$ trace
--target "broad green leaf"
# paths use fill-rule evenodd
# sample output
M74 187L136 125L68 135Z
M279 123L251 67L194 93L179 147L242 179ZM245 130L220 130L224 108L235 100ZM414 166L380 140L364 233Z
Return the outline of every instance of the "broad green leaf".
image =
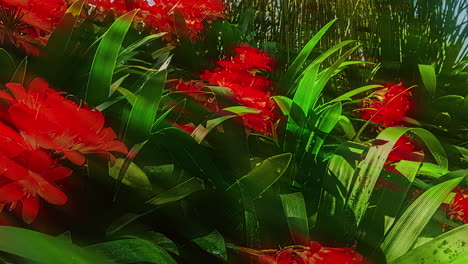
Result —
M354 89L330 101L331 102L335 102L347 100L350 100L350 98L358 94L371 90L384 87L381 85L369 85Z
M18 83L24 85L25 85L25 80L27 72L28 58L29 57L24 57L24 58L18 66L12 76L10 80L11 83Z
M148 204L157 205L161 205L174 202L182 199L190 195L195 192L196 192L205 188L202 180L198 178L193 177L186 181L181 183L176 186L157 196L151 199L146 202Z
M5 50L2 48L0 48L0 82L4 83L9 82L15 70L15 63L13 59L9 53Z
M110 95L110 88L118 54L125 36L138 10L134 10L125 14L116 20L110 27L103 37L96 51L91 68L86 88L85 101L93 106L95 106L107 101Z
M434 95L436 91L437 82L436 81L436 75L434 67L431 65L427 65L419 64L418 66L422 79L425 88L430 95Z
M134 103L127 122L126 135L131 137L132 141L137 143L146 140L151 136L153 125L156 119L156 115L159 107L167 76L167 71L165 70L154 74L147 82L146 82L137 96Z
M292 99L289 98L284 96L273 96L270 98L274 99L277 104L280 108L284 116L289 116L291 111L292 105Z
M295 192L297 193L285 194L280 195L281 203L282 201L283 208L289 228L292 239L295 244L309 245L309 229L308 220L305 202L303 195L299 192Z
M376 139L378 141L387 143L377 144L371 147L364 160L359 164L355 182L358 183L351 187L352 189L349 195L348 202L349 207L353 208L358 224L364 215L368 205L370 197L374 189L375 184L378 178L388 156L398 139L406 133L410 131L417 135L425 144L435 159L441 167L446 168L448 167L448 160L445 151L435 136L428 131L420 128L390 127L381 132Z
M151 184L147 176L135 163L131 162L122 180L122 183L131 187L143 190L152 190ZM115 162L114 166L110 167L109 171L109 175L113 178L117 180L123 163L125 159L121 158L117 158Z
M435 178L438 178L448 173L449 171L448 172L447 168L444 168L436 164L425 162L424 162L418 172L419 175L423 175L428 176Z
M245 201L248 203L253 201L263 194L267 190L282 176L288 167L292 157L291 153L287 153L274 156L269 158L263 161L260 165L256 167L246 175L238 180L226 190L229 193L234 196L238 196L234 193L238 190L243 190L245 197Z
M60 238L50 236L45 234L30 230L14 227L4 226L0 226L0 251L19 256L37 262L35 263L54 264L93 264L97 263L108 264L115 263L86 249L65 241Z
M217 230L213 230L211 233L205 236L199 237L192 240L195 244L196 244L201 248L219 258L225 261L227 261L226 245L223 237Z
M97 252L120 264L133 263L142 263L167 264L177 264L177 262L163 249L158 245L142 239L125 239L121 240L117 240L88 246L87 249Z
M338 123L341 127L346 136L349 140L351 140L355 137L356 133L356 132L352 123L350 119L347 117L343 115L342 114L338 121Z
M337 19L334 19L324 26L305 46L291 64L285 74L286 82L285 82L288 86L295 80L298 73L303 66L306 61L316 45L327 31L333 24Z
M408 252L424 228L442 203L450 193L460 182L463 178L460 177L444 182L433 187L426 191L409 206L395 224L390 230L381 246L381 247L387 258L390 262L398 258Z

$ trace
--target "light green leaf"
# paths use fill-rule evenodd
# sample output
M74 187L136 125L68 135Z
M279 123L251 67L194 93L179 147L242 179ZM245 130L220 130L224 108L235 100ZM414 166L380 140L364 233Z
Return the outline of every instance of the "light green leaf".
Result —
M151 190L152 187L147 175L138 167L135 163L131 162L122 180L122 183L129 186L137 189L146 190ZM124 163L125 159L121 158L117 158L115 162L114 166L109 168L109 175L113 178L117 180L123 163Z
M418 66L423 82L424 86L430 95L434 95L436 91L437 82L436 81L436 75L434 67L431 65L427 65L419 64Z
M103 257L85 249L68 242L66 242L60 238L54 237L34 231L15 227L4 226L0 226L0 251L19 256L39 263L50 264L96 264L94 263L111 264L113 262Z
M327 108L320 116L315 126L316 126L317 132L312 132L311 136L309 140L310 143L314 143L313 147L312 154L317 155L319 152L326 138L330 132L334 129L341 117L342 111L342 103L335 103L335 104ZM308 151L312 144L308 144L305 151Z
M295 244L309 245L309 229L308 220L305 202L303 195L299 192L289 194L284 194L280 195L281 203L282 201L283 208L289 228L292 239Z
M463 178L460 177L444 182L433 187L426 191L409 206L395 224L390 230L381 246L381 247L387 258L390 262L398 258L408 252L411 247L424 228L442 203L450 193L460 182Z
M341 101L350 100L350 98L356 95L373 89L381 88L384 86L380 85L368 85L358 88L354 89L330 101L331 102L336 102Z

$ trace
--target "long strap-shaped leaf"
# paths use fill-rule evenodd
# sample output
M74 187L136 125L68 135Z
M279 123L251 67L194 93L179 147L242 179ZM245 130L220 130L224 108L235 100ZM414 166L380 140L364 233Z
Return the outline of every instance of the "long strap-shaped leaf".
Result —
M406 133L410 131L414 133L420 138L422 139L436 160L442 167L447 168L448 166L448 160L445 151L436 137L426 130L418 128L390 127L381 132L377 138L377 141L383 141L388 143L382 144L378 144L371 147L365 159L359 164L354 186L349 194L348 203L349 207L353 209L358 225L364 215L369 203L369 200L381 171L388 156L398 139Z
M114 263L85 249L68 242L66 242L60 238L54 237L34 231L15 227L4 226L0 226L0 251L5 252L35 261L34 263L55 264L93 264L95 263L110 264Z
M411 247L418 237L435 212L450 193L461 181L464 177L460 177L442 183L431 188L424 193L412 203L395 224L386 237L381 247L386 256L388 261L392 261L406 253Z
M105 34L98 47L92 64L86 89L85 100L91 105L96 106L108 100L114 70L117 58L125 36L138 10L134 10L125 14L116 20Z
M308 245L309 241L309 227L307 214L305 202L303 195L299 192L295 193L287 194L280 195L281 200L286 218L289 228L291 236L295 244Z
M410 251L404 255L393 261L389 264L440 264L448 263L455 264L461 264L466 263L468 256L468 247L466 246L468 243L468 225L463 225L437 237L421 246Z

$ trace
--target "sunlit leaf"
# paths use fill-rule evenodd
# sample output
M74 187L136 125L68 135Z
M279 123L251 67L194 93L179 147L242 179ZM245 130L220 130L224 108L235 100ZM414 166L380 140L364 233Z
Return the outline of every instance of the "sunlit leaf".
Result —
M296 193L279 195L282 203L283 208L292 238L295 244L309 245L309 229L308 220L305 202L303 195L299 192Z
M436 75L434 67L431 65L427 65L419 64L418 66L423 82L425 88L430 95L434 95L436 91L436 86L437 84L436 79Z
M143 190L152 190L151 184L147 175L134 163L132 161L123 178L122 183L131 187ZM113 166L109 170L109 175L113 178L117 180L119 175L120 170L125 160L121 158L117 158Z
M195 243L201 248L212 254L217 257L226 261L227 261L226 245L225 244L223 236L216 230L213 230L212 232L205 236L199 237L192 240Z

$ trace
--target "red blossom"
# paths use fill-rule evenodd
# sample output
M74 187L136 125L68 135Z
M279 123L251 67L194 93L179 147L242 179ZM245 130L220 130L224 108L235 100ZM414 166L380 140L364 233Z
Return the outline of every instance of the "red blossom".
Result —
M111 127L104 128L104 117L101 112L96 109L90 109L85 105L79 106L71 101L64 98L62 93L56 92L48 87L47 81L37 78L31 82L27 90L22 85L11 83L5 84L12 94L12 96L5 92L0 94L0 98L4 98L10 102L10 106L8 112L11 121L20 132L24 139L33 148L39 147L52 150L57 153L62 154L72 162L78 165L82 165L85 160L84 154L97 153L108 154L112 161L115 157L109 152L116 152L127 153L127 148L122 142L115 140L117 136Z
M0 156L0 168L2 168L1 175L12 181L0 187L0 203L5 204L11 204L10 210L14 208L20 200L22 203L22 218L27 223L33 222L37 216L40 204L40 197L51 204L62 205L67 202L67 196L52 183L59 180L70 176L72 172L69 168L57 166L48 153L38 149L26 153L21 158L14 160L10 160L4 156ZM16 161L22 161L20 164Z
M395 144L386 161L384 166L384 170L391 171L395 170L395 164L400 161L404 160L413 161L420 161L422 158L422 149L417 146L413 140L413 139L406 135L402 135Z
M267 254L259 256L258 260L258 264L360 264L369 263L364 258L364 257L350 248L334 248L322 247L318 242L312 241L309 247L294 247L272 252L269 249Z
M386 127L399 126L403 125L403 118L405 117L411 106L411 97L412 95L410 91L400 83L393 85L385 85L385 88L379 90L373 93L371 97L363 100L363 105L361 109L359 109L359 113L362 119L370 120L372 122Z
M466 189L457 188L456 194L452 200L449 204L447 210L447 212L451 219L455 219L463 222L464 223L468 223L468 190Z

